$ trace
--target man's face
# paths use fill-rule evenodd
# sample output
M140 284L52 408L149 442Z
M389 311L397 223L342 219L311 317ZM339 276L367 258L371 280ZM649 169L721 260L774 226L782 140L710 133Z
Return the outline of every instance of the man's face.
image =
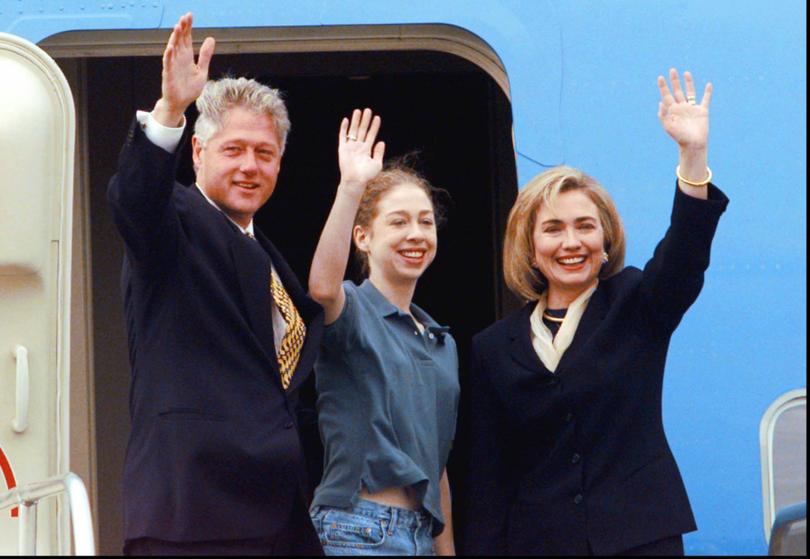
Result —
M234 221L243 227L247 226L255 213L265 204L274 191L281 163L281 144L272 118L265 114L256 114L236 105L226 113L223 127L202 146L195 135L192 139L193 155L196 171L196 182L213 202Z

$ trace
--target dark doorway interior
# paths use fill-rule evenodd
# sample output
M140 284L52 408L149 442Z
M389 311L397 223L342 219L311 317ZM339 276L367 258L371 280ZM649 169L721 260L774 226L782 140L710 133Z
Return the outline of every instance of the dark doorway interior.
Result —
M227 74L252 76L284 91L293 125L276 192L256 217L257 225L271 238L287 258L302 282L306 282L310 261L338 183L336 140L340 119L356 107L370 107L383 117L381 139L386 140L388 157L419 151L418 167L434 185L447 189L452 198L447 223L439 234L439 255L420 283L414 300L441 323L450 325L459 347L462 381L471 337L515 304L504 289L500 269L500 246L507 213L517 193L509 100L491 78L476 66L449 53L403 52L214 55L211 77ZM129 426L127 406L129 371L118 281L123 247L107 212L104 194L127 129L136 109L150 109L160 93L160 61L159 57L87 58L87 137L91 200L98 490L100 553L120 554L121 538L120 478ZM182 183L194 180L188 144L179 175ZM450 466L451 474L463 458L463 449L456 450ZM188 116L191 123L196 115L192 107Z

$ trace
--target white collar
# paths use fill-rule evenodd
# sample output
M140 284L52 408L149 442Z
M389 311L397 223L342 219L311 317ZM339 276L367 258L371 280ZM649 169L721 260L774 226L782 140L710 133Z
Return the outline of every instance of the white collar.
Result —
M195 182L195 185L209 203L218 210L235 225L236 225L243 234L247 234L251 237L255 237L254 230L253 219L251 219L247 227L243 227L237 223L226 213L212 200L208 197L204 190L200 185Z
M538 356L549 371L555 372L560 360L572 341L578 327L580 320L586 309L590 298L598 285L598 280L594 285L587 289L576 298L568 307L565 318L555 337L551 335L550 329L542 322L542 315L547 305L547 289L541 296L534 311L530 316L531 334L532 344Z

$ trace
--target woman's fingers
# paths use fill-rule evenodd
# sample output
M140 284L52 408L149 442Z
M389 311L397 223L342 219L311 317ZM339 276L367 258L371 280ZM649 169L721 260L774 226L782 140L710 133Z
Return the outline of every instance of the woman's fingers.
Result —
M705 108L708 109L710 104L713 90L713 85L709 82L705 86L702 100L700 104Z
M696 99L696 95L695 88L692 76L690 72L685 71L683 75L686 93L686 100L692 104Z
M659 75L657 81L662 102L665 103L671 103L673 100L667 84L666 80L663 76Z
M678 74L676 68L670 68L670 81L672 85L673 95L674 99L678 102L684 102L686 99L683 92Z

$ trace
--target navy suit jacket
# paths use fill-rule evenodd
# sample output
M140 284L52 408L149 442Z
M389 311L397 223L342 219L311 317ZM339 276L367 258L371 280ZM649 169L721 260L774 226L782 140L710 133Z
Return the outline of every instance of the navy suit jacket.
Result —
M708 202L691 198L677 190L670 227L643 271L630 267L599 283L580 322L574 338L553 374L542 364L530 341L530 316L536 304L531 303L476 335L473 342L469 383L464 399L469 455L464 508L467 520L461 534L465 554L519 555L607 555L696 529L687 493L664 433L661 405L663 375L670 337L701 289L716 225L729 200L712 185Z
M257 229L257 242L246 237L194 187L186 187L174 182L179 149L172 155L151 143L134 121L119 159L119 167L108 188L109 205L126 247L122 279L132 375L130 406L132 425L124 471L125 538L150 537L178 542L258 538L285 542L287 552L320 553L320 546L309 518L305 496L307 479L296 422L299 389L313 367L323 329L323 309L307 295L279 252ZM274 344L271 314L270 269L271 262L307 325L307 335L289 390L282 389Z

